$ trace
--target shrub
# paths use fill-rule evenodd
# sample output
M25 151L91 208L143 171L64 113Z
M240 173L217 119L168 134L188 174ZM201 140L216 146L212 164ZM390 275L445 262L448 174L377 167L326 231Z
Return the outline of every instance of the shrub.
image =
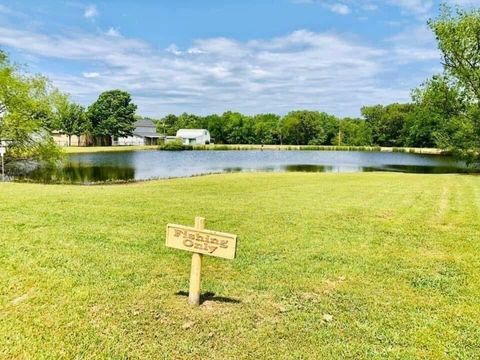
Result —
M184 145L180 139L174 141L165 143L165 144L159 146L159 150L174 151L192 150L194 148L190 145Z

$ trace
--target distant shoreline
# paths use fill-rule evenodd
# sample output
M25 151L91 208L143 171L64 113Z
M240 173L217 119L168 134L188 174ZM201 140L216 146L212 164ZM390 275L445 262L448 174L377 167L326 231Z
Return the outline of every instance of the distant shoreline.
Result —
M377 152L387 152L391 153L395 152L432 155L447 155L450 153L445 150L434 148L385 147L367 146L337 146L295 145L235 145L214 144L210 145L197 145L192 147L193 150L212 151L226 150L229 151L262 150L305 151L354 151ZM63 147L65 153L70 154L92 153L105 152L127 152L134 151L157 150L159 146L126 146L82 147L72 147Z

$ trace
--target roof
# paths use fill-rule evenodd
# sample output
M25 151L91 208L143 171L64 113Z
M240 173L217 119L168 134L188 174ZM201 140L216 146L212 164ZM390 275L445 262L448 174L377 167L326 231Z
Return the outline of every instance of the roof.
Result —
M178 137L187 138L195 138L206 135L205 134L206 131L208 135L208 130L204 129L179 129L177 132L176 136Z
M137 120L134 124L135 127L151 127L156 128L156 126L152 120L146 119L139 119L141 120Z
M134 131L133 134L135 136L141 137L156 138L162 138L165 136L159 134L146 131Z

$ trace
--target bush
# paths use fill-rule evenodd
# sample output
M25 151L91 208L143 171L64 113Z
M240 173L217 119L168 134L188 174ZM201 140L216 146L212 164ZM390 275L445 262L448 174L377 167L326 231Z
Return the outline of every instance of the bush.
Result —
M192 150L194 148L190 145L184 145L180 139L174 141L165 143L165 144L159 146L159 150L174 151Z

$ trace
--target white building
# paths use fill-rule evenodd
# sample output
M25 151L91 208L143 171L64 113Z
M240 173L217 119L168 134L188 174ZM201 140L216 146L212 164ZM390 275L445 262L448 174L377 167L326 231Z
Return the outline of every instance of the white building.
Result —
M210 144L211 140L209 131L205 129L179 129L176 134L176 138L181 139L184 145L201 145Z
M135 128L132 136L114 139L113 140L113 145L123 146L142 145L157 145L160 138L163 139L163 135L158 134L156 130L156 125L150 120L146 119L142 119L135 122Z

